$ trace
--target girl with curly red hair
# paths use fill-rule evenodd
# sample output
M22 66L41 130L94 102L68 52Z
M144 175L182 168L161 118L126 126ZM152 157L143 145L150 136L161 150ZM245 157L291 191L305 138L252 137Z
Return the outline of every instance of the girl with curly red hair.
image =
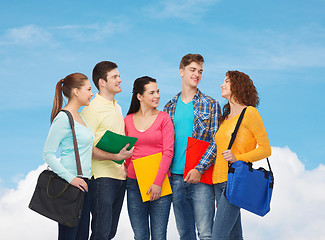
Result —
M261 116L256 108L259 103L258 94L252 80L244 73L237 71L227 71L225 79L221 86L221 96L227 99L228 103L224 106L219 129L215 136L217 148L217 155L213 172L213 181L217 206L217 211L213 227L212 240L232 239L231 240L243 239L240 212L240 208L234 205L230 204L224 194L227 182L228 170L228 162L232 163L238 160L249 162L253 162L267 157L271 155L271 149L269 141ZM231 150L227 150L230 140L240 114L244 108L247 108L245 115L240 126L235 140Z

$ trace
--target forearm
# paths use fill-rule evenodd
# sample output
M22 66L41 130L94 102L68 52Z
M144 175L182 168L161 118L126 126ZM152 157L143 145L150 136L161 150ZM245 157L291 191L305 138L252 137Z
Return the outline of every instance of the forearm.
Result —
M215 140L215 135L219 127L219 118L221 115L221 111L220 106L218 102L216 102L216 105L212 108L211 113L211 119L209 127L209 133L210 139L208 140L210 143L206 151L203 155L202 158L199 163L195 168L197 170L202 174L215 162L216 156L216 152L217 150Z
M159 185L157 186L162 186L163 180L164 182L165 177L168 172L170 165L173 154L170 154L166 155L166 154L162 157L158 172L155 179L154 184Z
M158 172L155 179L154 184L161 186L169 169L171 161L173 157L174 153L174 134L175 136L173 124L169 116L165 118L167 119L163 122L162 138L163 136L163 146L162 157L159 168Z
M203 154L202 158L199 163L195 168L197 170L202 174L213 164L216 158L216 145L214 141L214 139L210 144L204 155Z
M271 148L269 144L264 144L266 145L259 145L258 147L251 151L246 153L240 154L236 154L235 156L237 160L241 160L247 162L252 162L256 161L269 157L271 154Z
M108 160L119 161L124 159L122 158L121 158L120 154L115 154L104 151L96 147L93 147L92 158L98 160Z

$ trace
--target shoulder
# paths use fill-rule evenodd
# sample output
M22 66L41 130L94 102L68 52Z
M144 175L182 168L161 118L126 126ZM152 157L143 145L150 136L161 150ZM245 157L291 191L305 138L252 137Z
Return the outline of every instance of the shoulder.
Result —
M132 113L133 114L126 115L124 119L125 122L128 122L132 120L134 114Z
M248 113L246 114L253 115L259 115L259 111L254 107L252 106L248 106L245 114Z
M260 115L258 110L254 107L250 106L248 106L246 110L245 117L246 115L246 120L247 120L249 124L256 124L257 121L262 121L262 119L261 115Z
M218 104L218 101L211 97L205 94L200 91L199 92L199 99L204 103L208 105L210 105L214 106Z
M158 117L162 119L163 120L170 120L171 119L169 114L166 112L160 111Z
M161 127L165 128L165 127L169 129L169 128L173 128L173 124L170 116L167 112L164 112L160 111L158 117L159 118L158 123Z
M98 110L96 106L96 102L95 100L97 99L93 99L88 106L85 106L81 112L81 113L83 116L91 114L95 114L98 113Z
M116 109L121 113L122 113L122 109L120 105L117 103L116 104Z
M181 93L180 91L179 93L174 96L171 100L169 100L165 106L165 108L167 108L175 104L176 104L178 98Z
M61 124L68 123L69 121L69 119L66 113L61 111L60 111L54 119L52 123L52 125L55 124Z
M54 119L52 123L50 128L53 133L58 134L62 134L62 131L66 131L66 130L71 128L69 121L69 119L66 113L61 111L57 115Z

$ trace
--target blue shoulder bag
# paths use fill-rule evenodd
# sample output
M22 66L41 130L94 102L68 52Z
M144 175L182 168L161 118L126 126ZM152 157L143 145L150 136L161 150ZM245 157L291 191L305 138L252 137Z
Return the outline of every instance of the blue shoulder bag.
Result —
M270 210L270 203L273 189L274 181L273 173L269 161L267 157L267 162L269 167L269 171L264 169L265 168L254 169L251 163L244 162L239 160L229 165L227 185L225 193L226 197L230 203L234 205L256 214L262 216L266 215ZM245 107L242 112L239 118L234 131L231 138L228 148L229 151L232 146L238 131L238 129L244 116L246 109Z

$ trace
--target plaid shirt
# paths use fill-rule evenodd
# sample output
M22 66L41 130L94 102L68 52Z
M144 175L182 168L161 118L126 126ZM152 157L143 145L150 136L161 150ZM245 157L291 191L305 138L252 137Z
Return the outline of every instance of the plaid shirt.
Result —
M209 146L199 163L195 168L202 174L213 164L216 158L216 145L214 137L218 129L218 120L221 115L221 111L219 103L214 99L204 94L199 90L196 94L193 99L194 118L194 122L192 134L192 137L201 140L205 141L210 142ZM168 112L174 124L174 117L176 108L176 104L181 92L172 99L165 105L164 111Z

